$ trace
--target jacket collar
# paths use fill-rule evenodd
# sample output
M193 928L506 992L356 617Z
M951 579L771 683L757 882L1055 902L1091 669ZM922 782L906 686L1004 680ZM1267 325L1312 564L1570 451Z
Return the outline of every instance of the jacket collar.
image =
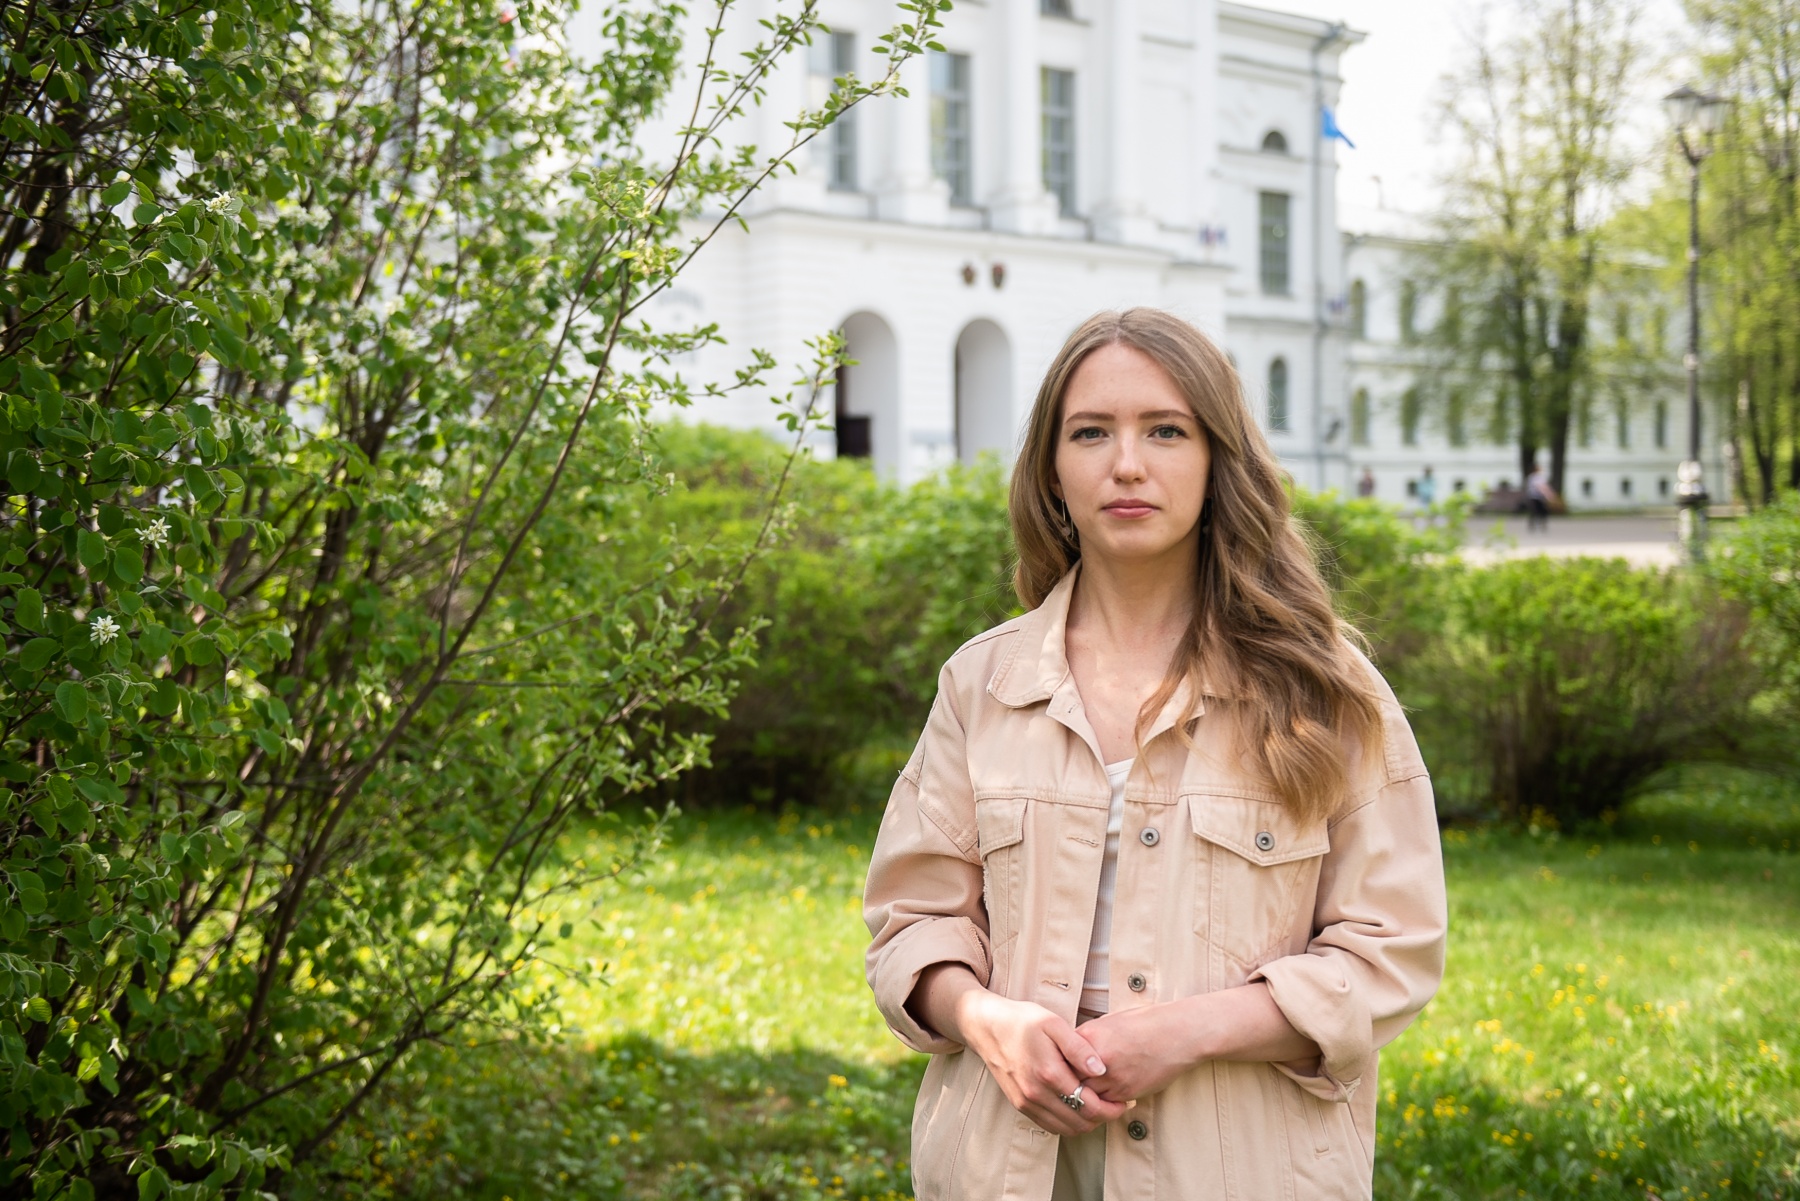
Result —
M1022 618L1013 646L987 688L1000 703L1016 708L1047 701L1066 689L1072 697L1075 691L1066 651L1066 631L1070 605L1081 565L1078 560L1037 607ZM1204 696L1225 699L1212 674L1203 671L1197 683L1192 677L1184 679L1148 731L1146 742L1185 717L1192 718L1205 713Z

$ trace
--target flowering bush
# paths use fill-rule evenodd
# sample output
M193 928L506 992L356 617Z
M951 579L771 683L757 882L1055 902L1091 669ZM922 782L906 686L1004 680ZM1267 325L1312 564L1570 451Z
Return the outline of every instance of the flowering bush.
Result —
M721 712L752 643L720 610L761 539L714 548L664 542L685 575L596 554L616 516L666 486L647 422L653 407L687 399L670 363L718 333L647 328L642 306L671 282L717 220L856 98L888 89L936 20L928 1L878 45L889 72L867 85L848 80L781 145L722 155L723 132L818 25L811 1L759 10L759 43L713 58L730 0L720 0L684 52L676 3L604 4L591 25L603 53L584 65L559 40L573 5L382 4L223 0L205 9L102 0L7 6L0 140L5 276L0 279L0 634L0 838L7 851L0 891L0 1183L8 1196L202 1198L337 1181L365 1151L338 1136L421 1045L469 1028L535 1030L549 998L516 982L560 931L547 900L622 870L638 852L595 863L564 852L557 835L570 821L643 796L705 759L705 739L667 724L668 711ZM639 143L685 55L711 62L676 108L699 122L655 149ZM827 378L837 354L827 339L812 372ZM803 430L814 388L786 416ZM762 387L763 356L739 386Z

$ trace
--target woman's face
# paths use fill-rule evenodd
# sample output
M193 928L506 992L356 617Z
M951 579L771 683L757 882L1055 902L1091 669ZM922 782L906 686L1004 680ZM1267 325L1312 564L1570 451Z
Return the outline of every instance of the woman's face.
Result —
M1209 441L1181 392L1160 365L1137 349L1116 342L1092 353L1078 366L1065 391L1055 459L1055 493L1064 500L1079 534L1082 554L1124 561L1153 559L1167 554L1194 538L1207 491L1210 460Z

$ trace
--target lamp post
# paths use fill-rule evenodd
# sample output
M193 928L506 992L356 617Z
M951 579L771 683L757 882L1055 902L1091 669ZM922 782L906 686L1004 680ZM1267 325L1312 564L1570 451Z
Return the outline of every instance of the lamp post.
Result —
M1699 216L1700 163L1711 152L1711 135L1716 131L1729 101L1684 85L1664 98L1663 104L1690 169L1688 277L1689 331L1685 360L1689 405L1688 456L1677 469L1678 531L1689 562L1699 562L1704 552L1707 494L1701 457L1699 364L1700 360L1699 268L1700 251Z

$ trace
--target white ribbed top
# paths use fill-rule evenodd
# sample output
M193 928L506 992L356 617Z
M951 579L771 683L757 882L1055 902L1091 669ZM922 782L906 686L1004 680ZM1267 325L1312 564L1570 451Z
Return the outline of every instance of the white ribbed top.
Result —
M1125 788L1134 760L1128 759L1105 767L1111 790L1111 798L1105 845L1089 951L1079 1008L1101 1013L1109 1012L1109 983L1110 941L1116 885L1118 855L1123 818Z

